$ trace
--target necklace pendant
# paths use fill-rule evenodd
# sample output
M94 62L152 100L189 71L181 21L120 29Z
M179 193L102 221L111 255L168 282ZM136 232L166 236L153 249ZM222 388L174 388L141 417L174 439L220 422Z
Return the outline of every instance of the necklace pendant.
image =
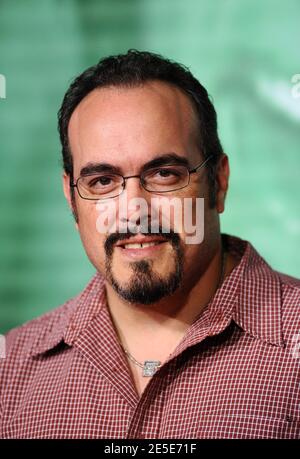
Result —
M161 362L159 361L145 361L144 363L143 370L143 374L142 372L143 377L152 377L160 366Z

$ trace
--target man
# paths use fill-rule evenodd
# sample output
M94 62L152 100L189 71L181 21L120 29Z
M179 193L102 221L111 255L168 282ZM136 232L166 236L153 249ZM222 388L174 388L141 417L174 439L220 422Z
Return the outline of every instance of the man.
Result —
M74 80L66 94L59 115L59 128L63 151L64 172L63 179L64 193L75 218L84 249L98 272L83 292L60 307L7 333L7 356L2 363L1 386L1 438L300 438L299 361L294 353L300 326L299 315L300 281L272 270L248 242L220 233L219 213L223 213L229 175L228 157L223 153L217 132L216 114L205 89L185 68L154 54L132 50L125 54L104 59ZM203 225L203 236L192 240L187 219L197 220L196 231Z

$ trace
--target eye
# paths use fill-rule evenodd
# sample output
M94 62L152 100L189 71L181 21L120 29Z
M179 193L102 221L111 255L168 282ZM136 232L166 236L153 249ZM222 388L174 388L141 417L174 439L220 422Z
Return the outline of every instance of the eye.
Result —
M164 168L156 169L150 176L152 180L168 181L172 180L173 181L180 179L184 173L184 171L181 167L175 168L177 167L168 167Z
M88 186L92 188L99 188L106 187L110 186L116 182L116 178L114 176L110 175L100 175L95 177L89 181Z
M150 178L157 179L172 178L180 176L182 173L181 168L164 167L166 168L161 168L157 169L149 170L146 176Z
M160 169L157 173L162 177L169 177L175 175L179 175L172 169Z
M164 190L164 189L176 186L182 183L186 178L186 168L179 166L166 166L164 167L156 168L148 170L144 177L145 181L151 188Z
M112 180L111 177L106 176L103 176L99 177L99 178L97 182L98 183L101 185L104 185L102 186L110 184L111 180Z

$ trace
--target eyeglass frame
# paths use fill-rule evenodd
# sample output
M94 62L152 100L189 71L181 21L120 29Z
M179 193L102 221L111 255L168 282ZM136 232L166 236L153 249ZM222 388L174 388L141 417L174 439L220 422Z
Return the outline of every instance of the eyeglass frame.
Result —
M124 176L115 172L113 175L117 175L123 178L122 191L116 195L108 197L99 198L89 198L83 197L80 193L78 186L78 182L81 178L89 176L98 175L97 173L93 174L89 174L80 176L76 179L75 183L70 181L70 188L76 188L79 195L81 199L95 201L107 199L112 199L118 196L120 196L125 189L126 185L126 180L130 178L139 178L140 184L147 192L152 193L166 193L180 190L188 186L190 182L190 175L197 172L212 158L216 155L212 154L211 155L195 167L190 169L186 166L182 165L181 167L185 167L189 174L188 183L180 188L176 188L171 190L163 191L153 191L147 190L144 185L142 177L143 173L138 175ZM162 169L167 166L172 166L169 164L165 164L167 165L161 166ZM146 172L148 171L144 171L144 173Z

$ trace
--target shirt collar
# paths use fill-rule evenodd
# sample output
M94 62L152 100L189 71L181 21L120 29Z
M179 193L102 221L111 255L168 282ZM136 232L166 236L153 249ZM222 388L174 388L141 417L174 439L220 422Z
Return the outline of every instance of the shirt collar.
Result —
M206 335L213 336L223 331L232 320L247 333L270 344L284 346L282 334L281 309L281 285L279 276L258 253L250 243L239 238L223 234L222 238L227 250L236 256L240 257L240 262L226 278L204 311L189 329L182 345L186 347L187 342L191 345L203 339L203 323L205 323ZM106 295L103 276L97 273L81 294L69 301L59 309L47 314L57 316L56 320L50 321L51 326L44 329L32 346L30 353L31 357L47 351L57 346L62 340L70 347L75 340L86 328L100 311L102 307L106 307ZM180 351L181 345L176 352Z
M240 283L237 290L238 300L233 311L233 320L245 331L254 337L262 340L270 344L276 345L284 347L282 319L282 292L281 281L278 273L272 269L268 263L264 260L250 243L234 237L225 235L225 239L227 239L229 244L229 250L237 250L244 245L245 249L239 265L235 268L240 276L236 276L233 269L231 279Z
M57 346L63 340L67 345L71 346L75 340L86 328L106 303L106 294L104 284L104 279L98 272L91 280L83 291L77 296L73 298L59 308L43 316L45 320L48 315L50 326L46 325L45 329L39 335L35 341L30 351L32 357L50 350ZM54 321L50 319L51 315L55 317Z

